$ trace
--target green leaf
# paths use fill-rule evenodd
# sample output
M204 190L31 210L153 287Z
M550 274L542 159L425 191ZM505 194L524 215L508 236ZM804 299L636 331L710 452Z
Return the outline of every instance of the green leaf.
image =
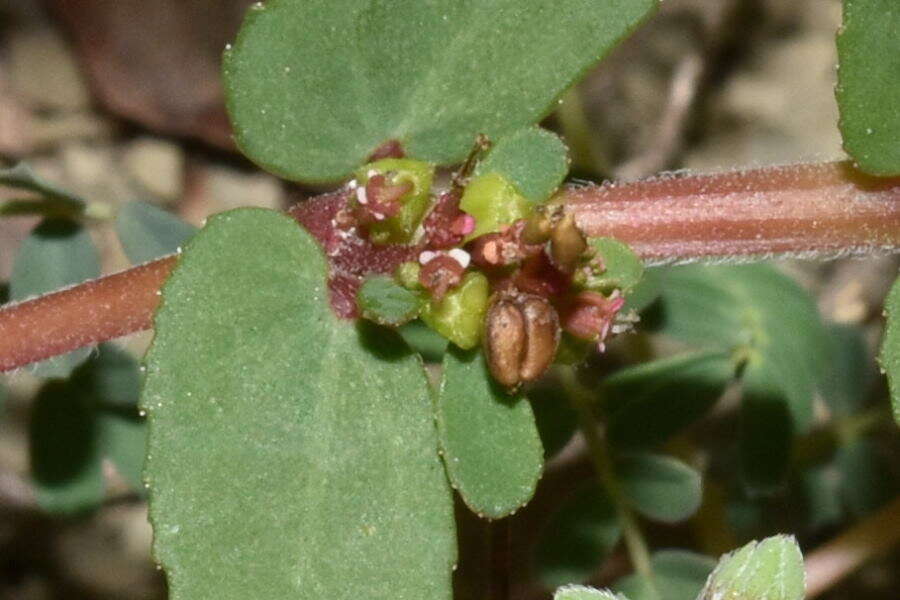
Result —
M10 168L6 169L0 169L0 185L36 193L44 198L53 202L52 206L58 210L62 210L72 215L79 214L84 211L86 204L82 198L38 176L29 165L21 162Z
M635 509L649 518L660 521L674 523L687 519L694 514L699 507L702 497L702 480L700 474L684 463L669 456L646 454L632 454L617 460L616 471L624 493L630 503Z
M592 588L576 585L567 585L557 589L554 595L554 600L629 600L620 594L615 594L607 590L599 590Z
M100 446L104 456L109 458L122 478L136 491L144 493L142 473L146 448L147 432L146 423L135 415L123 414L119 411L107 410L97 414Z
M97 352L85 366L77 371L73 379L74 384L90 391L98 406L105 408L136 412L139 399L141 382L138 363L133 356L110 342L98 346Z
M812 297L790 279L769 265L757 264L735 267L680 267L669 269L665 275L662 311L662 331L691 344L722 349L732 353L746 361L742 379L744 390L742 417L742 466L745 482L753 492L770 493L784 483L792 436L807 431L812 423L813 399L829 360L829 340Z
M612 238L590 238L588 242L591 249L596 253L605 269L602 273L588 276L584 284L587 288L607 293L617 289L627 295L633 289L638 285L642 278L644 271L643 263L629 246Z
M165 288L155 322L156 337L146 359L147 376L141 402L151 424L145 478L149 486L155 557L167 571L171 600L207 598L409 598L450 599L451 569L456 556L451 494L439 459L430 393L420 360L395 336L367 335L352 322L339 320L329 310L325 260L314 239L289 218L263 209L241 209L214 216L185 249Z
M475 175L494 173L500 174L516 186L519 192L531 202L537 204L542 203L550 197L563 181L569 170L568 148L556 134L535 126L523 129L499 139L475 169Z
M655 553L650 559L654 578L652 582L638 574L627 576L617 581L613 589L624 594L631 600L695 600L715 565L714 561L708 557L690 552L677 550L666 550Z
M397 284L392 277L381 275L369 277L364 281L357 295L357 303L361 316L382 325L396 327L415 319L421 310L422 300L417 294Z
M606 409L609 416L609 438L616 448L638 448L658 445L702 417L717 402L734 375L735 367L730 357L722 352L686 354L659 360L618 371L603 382Z
M806 527L815 533L822 528L838 524L843 516L840 494L840 478L834 469L829 465L824 466L814 466L803 471L800 476L800 491L802 495Z
M31 417L29 446L32 478L38 504L48 512L71 515L95 508L101 503L104 495L104 482L94 420L89 399L83 390L67 381L51 381L44 385L36 398Z
M802 553L795 539L790 536L779 535L759 542L751 542L740 549L725 556L720 560L698 600L716 600L722 598L737 600L757 600L761 598L768 600L802 600L805 595L805 576Z
M545 586L552 588L572 582L584 581L597 571L618 543L621 533L614 507L605 492L598 486L593 484L582 488L564 502L545 527L538 544L536 565L538 576Z
M37 226L21 245L16 256L10 281L10 297L14 302L98 277L100 273L99 256L86 230L72 221L61 219L46 219ZM91 348L83 348L39 363L32 367L34 374L41 377L67 377L75 367L86 359L91 352Z
M880 176L900 175L900 102L900 13L900 7L895 0L843 0L843 23L837 42L839 59L838 82L836 93L841 116L840 126L845 148L865 172Z
M225 52L224 71L227 102L238 144L247 156L268 170L287 178L306 181L333 181L345 177L386 141L399 140L409 156L442 164L458 163L466 156L479 132L498 140L545 117L564 90L640 23L657 4L656 0L542 0L526 3L517 0L436 2L416 0L277 0L252 7L232 49Z
M443 361L443 357L448 345L448 339L438 333L433 329L420 320L414 320L399 327L397 331L412 350L420 354L425 362L435 363Z
M133 201L122 206L116 218L115 228L124 252L133 265L141 264L178 251L197 230L194 226L183 221L171 213L145 202Z
M836 466L840 474L840 494L850 514L857 518L862 518L874 512L896 496L899 487L892 468L893 459L884 453L874 441L866 439L857 439L838 448L836 455Z
M874 361L861 328L848 325L828 324L828 331L830 342L830 361L821 390L824 399L835 415L840 416L852 415L862 408L872 389L875 374Z
M444 357L444 369L437 407L437 421L443 458L451 484L457 489L467 506L475 513L492 519L501 518L513 513L531 499L543 469L543 451L530 404L520 395L510 396L495 383L488 372L483 353L478 350L465 351L452 347Z
M882 369L887 375L890 391L895 421L900 425L900 278L894 284L885 302L885 311L887 318L886 328L882 342L879 360Z

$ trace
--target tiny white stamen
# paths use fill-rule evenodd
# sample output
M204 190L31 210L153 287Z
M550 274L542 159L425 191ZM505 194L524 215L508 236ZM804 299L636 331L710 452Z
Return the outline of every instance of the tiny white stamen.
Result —
M461 265L464 270L469 266L471 259L470 254L464 250L460 248L454 248L447 253L448 255Z
M423 266L427 264L432 260L439 256L440 253L426 250L419 254L419 263Z
M353 179L349 181L347 185L349 189L354 190L358 188L358 183L356 179Z
M365 205L368 201L365 187L358 187L356 190L357 201L358 200L360 204Z
M377 170L373 169L370 169L367 173L367 178L370 178L374 176L379 174Z

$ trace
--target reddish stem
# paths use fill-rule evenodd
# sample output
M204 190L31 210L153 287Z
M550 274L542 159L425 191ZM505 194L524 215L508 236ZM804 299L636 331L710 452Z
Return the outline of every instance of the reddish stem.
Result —
M590 236L612 236L631 244L641 256L652 263L685 262L706 258L789 255L815 258L900 251L900 178L877 179L861 175L847 163L828 163L707 175L671 176L636 183L566 188L559 197L575 215L580 227ZM159 289L174 264L173 256L124 272L0 309L0 371L6 371L64 352L149 328Z
M878 179L861 174L845 162L801 165L708 175L670 176L629 184L610 184L566 189L561 197L575 214L579 225L588 236L611 236L628 243L651 264L688 262L716 257L759 257L786 256L806 258L833 258L848 255L866 255L896 252L900 247L900 178Z

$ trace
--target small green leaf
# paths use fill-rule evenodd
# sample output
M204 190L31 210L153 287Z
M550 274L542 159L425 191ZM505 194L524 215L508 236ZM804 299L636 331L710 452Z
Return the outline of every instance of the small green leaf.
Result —
M818 466L818 465L807 469L801 473L799 482L804 506L804 518L806 526L809 530L816 532L822 528L838 524L843 516L840 493L840 478L830 465Z
M803 600L805 593L805 576L802 553L795 539L790 536L779 535L759 542L752 542L732 553L725 556L720 560L698 600L714 600L725 598L736 600L757 600L763 598L770 600Z
M539 204L547 200L560 185L568 172L569 168L568 148L556 134L535 126L523 129L499 139L475 169L475 175L498 173L514 184L520 193L532 203Z
M626 296L626 302L622 310L626 311L633 310L641 312L654 304L662 292L662 274L666 270L656 267L645 267L639 282Z
M416 293L405 288L396 283L392 277L381 275L368 277L364 282L357 295L357 303L361 316L382 325L396 327L415 319L418 315L422 306L422 300Z
M489 374L481 351L467 351L451 348L445 355L443 376L437 407L437 421L443 458L451 484L458 490L465 503L473 512L492 519L501 518L513 513L531 499L543 469L543 451L530 404L519 395L511 396L497 386Z
M621 533L615 510L607 495L595 484L581 489L564 502L545 527L538 544L536 566L539 578L547 587L552 588L572 582L586 581L600 567L618 543Z
M887 317L887 321L879 359L882 368L887 375L890 391L895 421L900 425L900 278L894 284L885 302L885 310Z
M575 80L637 26L658 3L654 0L542 0L526 3L516 0L442 2L333 0L278 0L252 7L232 49L225 54L224 73L227 102L239 146L252 160L285 178L308 181L333 181L347 176L385 142L398 140L409 156L443 165L462 161L480 132L496 140L538 121L555 106L555 101Z
M730 357L723 352L709 352L675 356L624 369L615 373L602 383L606 401L605 408L609 416L609 438L616 448L638 448L658 445L703 416L719 399L734 375L735 367Z
M554 595L554 600L629 600L620 594L615 594L607 590L599 590L592 588L576 585L567 585L557 589Z
M694 600L697 596L715 566L715 561L708 557L690 552L677 550L665 550L655 553L651 558L651 565L654 577L652 582L641 575L636 574L624 577L616 582L613 589L624 594L631 600Z
M420 320L414 320L399 327L397 331L412 350L420 354L425 362L436 363L442 361L448 345L448 339L438 333Z
M52 206L72 216L79 214L84 211L86 204L82 198L38 176L29 165L21 162L10 168L6 169L0 169L0 184L17 189L33 192L48 200L52 201Z
M84 367L78 370L73 378L75 384L90 391L98 406L103 407L136 412L139 398L141 382L138 363L135 358L112 343L100 344L96 353Z
M843 23L837 42L839 61L837 96L841 116L840 126L845 148L865 172L882 176L900 175L900 87L900 7L895 0L843 0Z
M72 221L61 219L46 219L38 225L20 247L16 256L10 281L10 297L14 302L98 277L100 273L99 256L86 230ZM66 377L89 356L91 348L83 348L39 363L32 367L34 374L40 377Z
M872 355L864 336L862 328L848 325L828 324L828 331L830 342L830 361L821 390L824 399L835 415L848 416L855 413L862 408L872 389L876 372Z
M751 446L742 449L742 469L746 483L755 493L770 493L783 484L793 435L807 431L812 423L814 393L823 382L823 374L829 362L829 340L812 296L767 263L734 267L675 267L665 272L663 300L661 307L662 331L691 344L727 351L746 361L742 374L744 404L741 441Z
M156 336L147 357L147 375L141 402L151 424L145 475L149 488L155 557L167 571L171 600L207 598L421 598L448 600L451 596L451 571L456 555L451 493L440 461L430 392L420 360L394 335L362 337L354 322L340 320L329 310L325 258L315 240L288 217L262 209L241 209L214 216L185 248L167 284L155 321Z
M850 514L857 518L865 517L880 508L898 493L900 487L892 469L892 459L874 441L867 439L857 439L838 448L835 463L840 476L840 494Z
M584 287L606 293L617 289L626 295L639 284L642 278L644 271L643 263L629 246L612 238L589 238L589 245L599 258L605 270L595 275L589 275L583 283Z
M142 472L146 447L147 433L146 423L136 415L132 415L113 410L103 410L97 414L100 447L104 456L109 458L122 478L137 492L143 493Z
M145 202L133 201L122 206L116 218L115 228L124 252L133 265L141 264L178 251L197 230L194 226L183 221L171 213Z
M496 232L518 220L527 217L533 208L512 183L500 174L492 172L475 177L467 184L460 201L460 208L475 218L476 224L475 229L464 241L468 241L488 233Z
M660 521L674 523L687 519L694 514L699 507L702 497L702 480L700 474L684 463L669 456L646 454L633 454L621 458L616 465L616 471L624 493L633 507L649 518Z
M67 381L51 381L44 385L36 398L31 418L29 448L31 455L31 472L38 504L49 512L71 515L95 508L101 503L104 495L104 481L101 466L100 450L97 443L96 426L90 401L83 390Z

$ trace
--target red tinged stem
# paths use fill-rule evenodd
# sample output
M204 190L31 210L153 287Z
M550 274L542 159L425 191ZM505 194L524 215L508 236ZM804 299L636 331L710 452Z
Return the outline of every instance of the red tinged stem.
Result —
M560 198L576 216L576 221L586 235L614 237L631 245L639 255L652 264L688 262L717 257L768 257L833 258L842 256L891 253L900 250L900 178L878 179L861 174L845 161L821 164L778 167L710 175L668 176L630 184L612 184L565 189Z
M175 264L175 257L171 256L141 266L19 303L8 305L0 310L0 371L5 371L72 350L150 328L153 314L159 302L159 291Z
M876 179L860 174L847 163L827 163L706 175L672 176L632 183L567 188L559 195L588 236L613 236L632 245L643 258L654 263L686 262L718 257L795 256L814 258L900 252L900 178ZM174 264L174 256L133 269L0 309L0 371L6 371L64 352L149 328L160 288ZM318 212L305 205L290 212L322 238L309 214ZM308 202L334 203L333 193ZM389 263L403 258L391 256Z

